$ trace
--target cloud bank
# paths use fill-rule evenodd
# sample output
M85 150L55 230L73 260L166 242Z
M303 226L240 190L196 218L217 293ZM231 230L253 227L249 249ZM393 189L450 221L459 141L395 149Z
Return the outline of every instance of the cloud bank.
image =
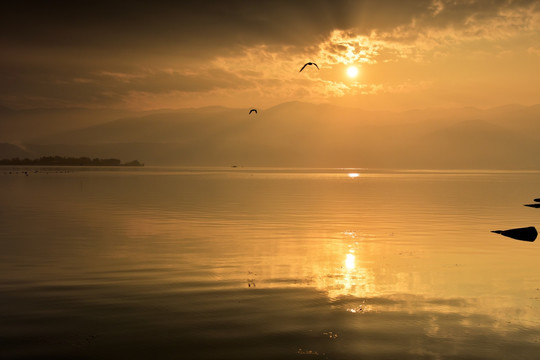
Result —
M23 1L6 4L0 23L0 105L18 108L76 106L92 107L169 108L218 104L240 106L247 102L267 106L288 100L309 100L317 102L341 101L362 106L377 102L381 106L411 101L411 106L455 104L470 105L458 91L471 91L470 101L483 105L504 101L502 94L515 86L514 79L530 81L517 92L519 98L532 103L539 96L530 74L537 59L540 36L540 4L536 1L485 0L381 1L279 1L191 1L175 3L119 2L79 2L65 5L58 2ZM352 64L360 67L360 78L350 79L344 75L345 67ZM298 73L299 68L307 61L316 61L322 70ZM492 91L483 98L471 95L482 89Z

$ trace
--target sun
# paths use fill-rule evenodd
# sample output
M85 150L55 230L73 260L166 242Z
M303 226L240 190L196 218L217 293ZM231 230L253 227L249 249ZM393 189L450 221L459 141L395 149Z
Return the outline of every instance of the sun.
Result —
M349 66L346 71L348 76L351 78L353 78L357 76L358 74L358 68L355 66Z

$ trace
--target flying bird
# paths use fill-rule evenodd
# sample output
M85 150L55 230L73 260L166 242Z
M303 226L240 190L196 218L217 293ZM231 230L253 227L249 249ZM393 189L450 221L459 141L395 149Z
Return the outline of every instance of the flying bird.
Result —
M253 111L254 112L257 114L258 113L256 109L251 109L249 112L250 115Z
M305 64L304 64L302 68L301 68L299 72L301 72L306 66L310 65L314 65L319 71L319 68L317 64L313 62L309 62Z

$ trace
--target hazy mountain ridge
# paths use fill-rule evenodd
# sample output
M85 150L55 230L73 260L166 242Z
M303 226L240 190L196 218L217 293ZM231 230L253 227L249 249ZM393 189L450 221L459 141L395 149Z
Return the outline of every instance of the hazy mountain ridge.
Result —
M33 152L25 149L19 146L14 144L4 143L0 143L0 153L2 158L7 159L18 158L22 158L32 156Z
M90 126L115 120L122 117L133 116L135 112L121 110L105 109L70 108L60 109L35 109L15 110L3 107L0 111L0 141L7 142L29 142L31 139L51 135L63 131L75 129Z
M540 159L535 155L540 154L540 141L537 134L530 134L505 127L482 120L466 120L431 132L415 140L415 146L399 152L401 161L407 161L416 167L436 168L443 164L447 168L531 169L540 168Z
M37 138L24 146L36 156L48 155L112 157L126 159L136 158L149 165L206 165L295 166L433 168L540 168L540 159L535 155L540 153L540 105L528 106L513 105L495 109L481 110L473 108L440 110L426 109L398 113L366 111L332 105L288 102L248 115L249 109L234 109L219 107L154 112L115 120Z

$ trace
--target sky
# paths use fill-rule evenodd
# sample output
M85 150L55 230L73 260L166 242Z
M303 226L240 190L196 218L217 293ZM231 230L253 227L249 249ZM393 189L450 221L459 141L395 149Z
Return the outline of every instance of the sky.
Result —
M362 0L181 1L76 1L72 2L11 0L2 3L0 18L0 106L16 109L84 107L126 109L135 111L210 106L267 108L286 101L303 101L334 104L373 110L404 110L418 108L478 107L486 108L511 104L534 105L540 101L540 1L515 0ZM300 68L309 61L317 63L320 70L310 65L300 73ZM353 77L346 75L352 65L359 73Z

